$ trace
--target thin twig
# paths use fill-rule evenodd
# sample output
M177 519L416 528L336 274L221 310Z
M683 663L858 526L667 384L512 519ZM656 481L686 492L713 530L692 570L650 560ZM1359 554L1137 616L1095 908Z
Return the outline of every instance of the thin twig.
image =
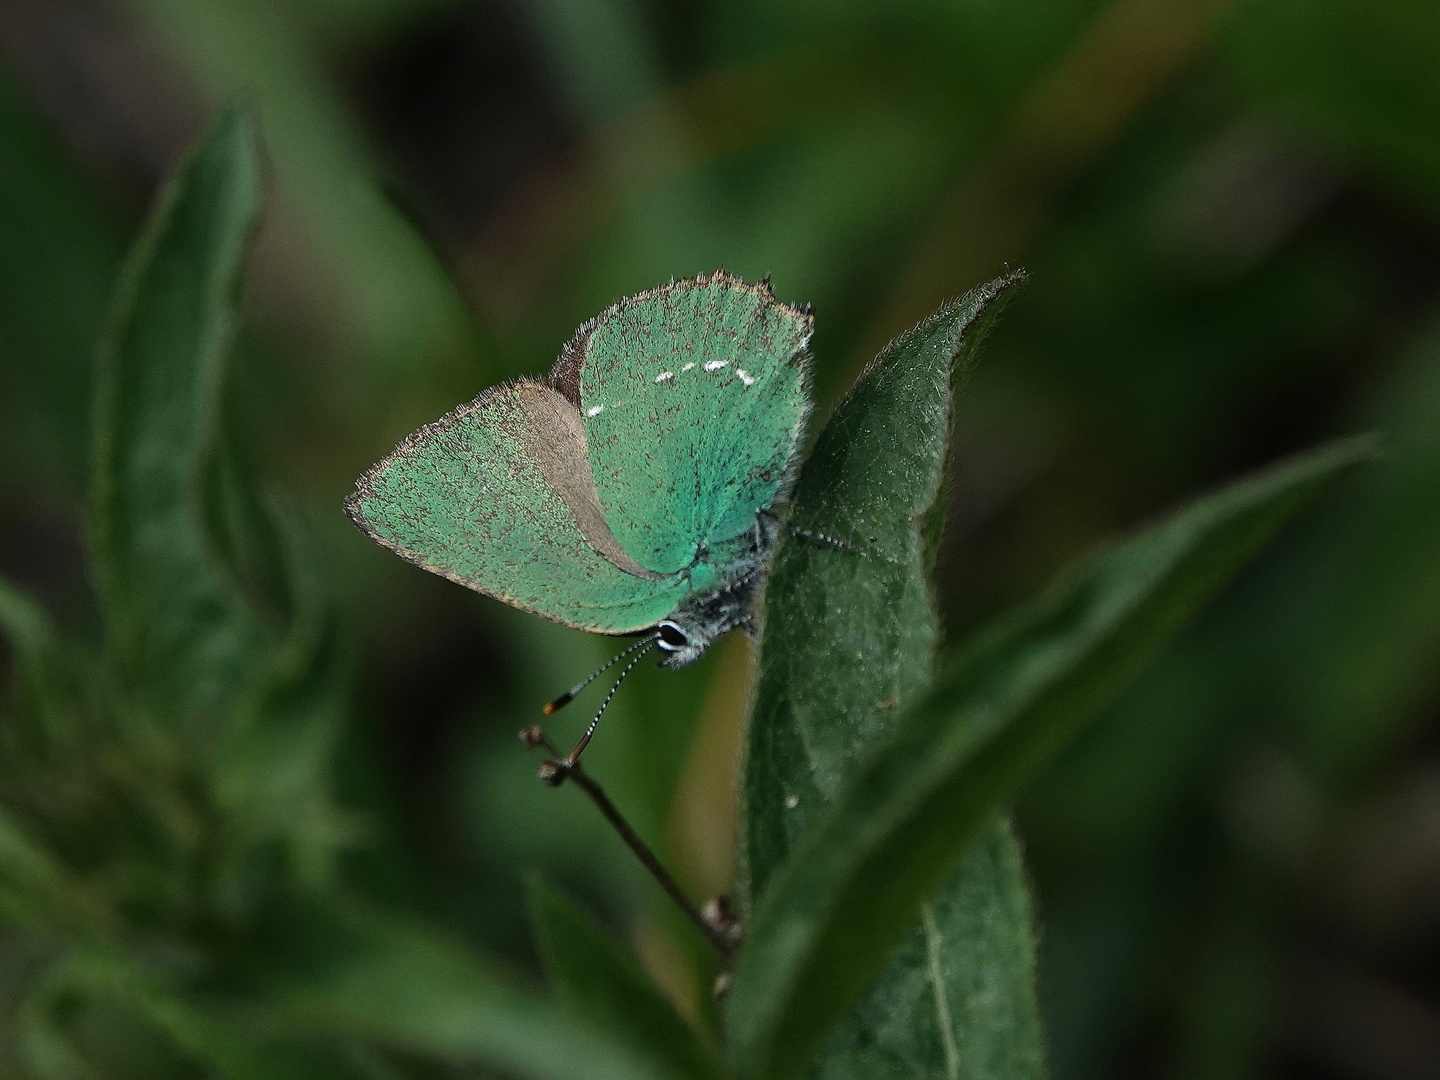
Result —
M685 916L705 937L727 963L735 951L738 926L730 920L724 906L719 906L720 916L714 923L696 908L653 851L628 823L597 781L585 771L580 762L566 759L540 727L534 726L521 731L521 739L529 747L543 747L552 757L541 766L540 778L552 787L559 787L568 779L575 783L595 804L601 813Z

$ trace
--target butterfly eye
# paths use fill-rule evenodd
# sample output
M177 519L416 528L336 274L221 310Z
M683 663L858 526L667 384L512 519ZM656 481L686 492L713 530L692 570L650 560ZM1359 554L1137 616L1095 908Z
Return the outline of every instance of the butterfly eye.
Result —
M672 651L683 648L689 644L689 638L676 624L667 620L658 624L659 644L661 648Z

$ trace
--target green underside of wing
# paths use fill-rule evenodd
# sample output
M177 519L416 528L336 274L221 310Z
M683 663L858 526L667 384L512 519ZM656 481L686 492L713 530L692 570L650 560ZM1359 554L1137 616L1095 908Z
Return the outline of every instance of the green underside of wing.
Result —
M680 576L654 580L632 576L601 557L584 539L567 507L522 449L525 418L514 386L497 388L410 437L393 454L362 477L347 506L356 523L374 539L419 566L521 608L572 626L603 633L622 633L646 628L673 612L690 588Z
M600 317L589 331L579 387L597 493L614 536L638 563L658 573L676 573L691 564L701 543L714 548L752 528L756 511L775 502L802 430L808 406L803 350L810 332L810 315L776 302L768 289L720 275L710 279L681 281L620 303Z

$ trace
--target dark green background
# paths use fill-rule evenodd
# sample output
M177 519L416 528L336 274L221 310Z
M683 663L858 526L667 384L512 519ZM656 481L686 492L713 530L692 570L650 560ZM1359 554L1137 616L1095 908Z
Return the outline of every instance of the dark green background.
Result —
M1440 9L1427 0L1065 0L862 3L367 0L9 0L0 11L0 569L73 627L96 629L81 528L93 344L116 266L161 178L223 100L252 102L267 146L267 204L245 296L249 321L233 371L232 423L263 486L297 495L328 563L358 664L342 759L342 798L366 823L345 873L367 893L447 923L487 948L531 963L520 870L538 866L584 899L680 986L693 969L657 896L574 790L542 790L513 736L538 705L608 654L610 644L544 624L426 576L365 543L338 510L351 479L407 432L502 377L545 371L573 327L619 295L720 265L816 308L816 388L822 412L880 345L945 299L1018 264L1032 277L990 340L963 403L940 583L946 625L955 635L1032 590L1075 553L1236 472L1333 435L1374 426L1390 433L1391 456L1329 494L1024 797L1016 816L1037 890L1043 1004L1057 1077L1428 1077L1440 1058L1440 156ZM726 731L742 704L743 650L732 644L691 671L639 675L618 699L592 751L594 771L697 889L724 882ZM0 940L0 985L21 977L29 957Z

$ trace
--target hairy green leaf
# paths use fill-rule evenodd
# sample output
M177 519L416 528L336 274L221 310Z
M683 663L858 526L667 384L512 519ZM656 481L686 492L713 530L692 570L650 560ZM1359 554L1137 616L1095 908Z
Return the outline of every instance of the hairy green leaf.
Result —
M547 971L560 998L578 1012L589 1016L626 1041L639 1053L656 1058L679 1076L716 1080L724 1075L718 1058L633 959L560 892L539 878L532 877L528 884L529 911Z
M797 854L780 872L755 913L736 975L728 1016L732 1067L741 1078L794 1076L910 928L914 906L932 897L1026 779L1176 631L1281 525L1339 473L1376 453L1374 440L1357 438L1289 460L1200 500L1139 535L1099 553L1066 575L1035 602L1006 618L971 644L861 768Z
M927 581L925 522L938 502L950 432L953 372L962 378L989 323L999 308L994 302L1022 278L1016 274L975 290L892 343L863 374L826 424L797 481L790 517L796 533L780 539L767 585L761 655L744 768L742 858L749 899L753 904L818 813L822 813L872 742L889 728L895 714L929 686L939 628Z
M948 455L954 390L1020 274L978 288L892 343L864 374L824 428L797 484L792 519L801 531L778 551L767 592L765 633L745 771L745 860L753 907L773 874L827 809L867 751L889 731L904 708L929 688L939 632L928 578L944 515L943 483ZM889 1069L916 1076L1026 1076L1038 1068L1040 1051L1027 894L1014 839L998 826L983 857L956 875L926 912L911 908L912 935L819 1057L814 1075L837 1078Z
M1018 845L1007 827L1000 824L989 831L932 900L921 904L919 926L908 932L885 967L827 1041L808 1074L820 1080L850 1080L857 1077L1012 1078L1042 1075L1042 1041L1035 997L1035 953L1029 897Z
M172 180L130 256L115 297L101 345L96 391L96 454L91 513L93 553L113 654L134 685L174 706L204 714L222 707L272 642L244 602L240 586L213 549L207 527L205 480L211 476L224 363L237 324L236 299L247 245L258 208L258 158L249 121L239 110L227 113Z

